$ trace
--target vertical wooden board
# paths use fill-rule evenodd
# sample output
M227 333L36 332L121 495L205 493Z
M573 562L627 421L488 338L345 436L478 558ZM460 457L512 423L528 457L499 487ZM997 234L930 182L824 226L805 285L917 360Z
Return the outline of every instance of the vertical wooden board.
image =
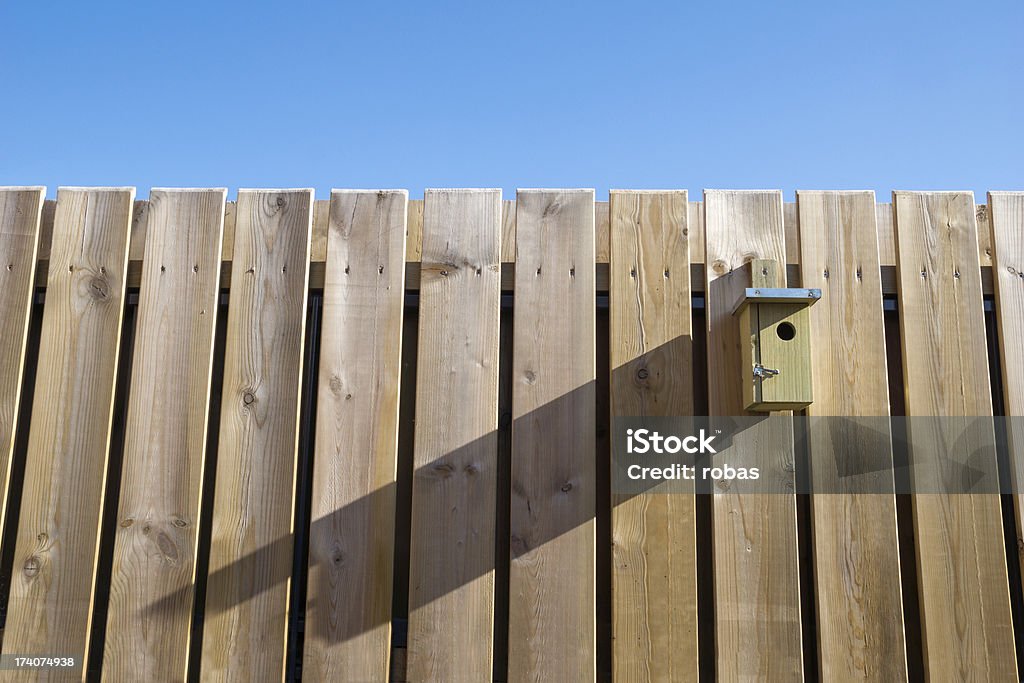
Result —
M812 518L819 654L818 669L821 680L872 680L905 681L908 677L902 606L891 437L885 420L860 422L865 429L844 432L844 439L838 441L816 425L810 432L809 457L813 487ZM796 193L799 207L801 286L821 289L823 299L809 310L812 351L813 402L806 411L811 418L878 416L888 419L889 409L880 269L874 192L801 192ZM889 471L879 471L877 494L844 492L841 474L834 465L853 462L866 457L881 458ZM873 431L884 423L884 432Z
M732 681L754 676L775 681L803 678L795 495L715 492L713 506L716 627L716 662L718 679ZM713 416L744 416L738 321L731 313L736 294L737 279L723 277L752 259L775 260L784 274L785 244L782 197L779 191L741 191L707 190L704 195L708 352L709 412ZM762 477L781 482L794 480L795 459L792 429L778 419L765 433L737 433L725 460L734 466L759 466ZM753 286L784 286L784 282L755 281Z
M800 243L799 216L797 202L784 202L784 217L786 264L798 264L800 260ZM786 282L781 285L786 287Z
M612 417L690 416L694 412L689 240L691 207L685 191L648 192L612 191L610 195L610 400ZM612 494L612 664L614 681L696 681L698 674L698 660L695 498L692 494L653 491L635 496Z
M326 262L327 247L329 227L330 209L331 204L330 200L315 200L313 210L313 220L310 255L310 261L315 263Z
M240 190L237 205L218 452L201 667L203 680L280 680L284 674L288 588L292 565L292 540L299 410L313 201L313 190Z
M502 200L501 254L501 261L504 263L514 263L516 260L516 233L517 219L516 200Z
M513 349L513 392L509 657L509 681L596 680L595 509L596 496L595 337L596 322L594 190L519 190L516 203L516 254L515 311Z
M993 228L991 216L991 204L981 204L976 206L976 217L978 229L978 237L979 259L982 267L993 266L994 237L993 234Z
M45 187L0 187L0 320L4 321L4 333L0 338L0 531L4 528L7 499L23 376L28 328L33 292L41 215L45 196Z
M423 254L419 320L415 444L411 532L408 643L408 681L484 681L492 677L496 481L501 200L500 190L427 190L424 201Z
M1000 344L1004 410L1005 415L1013 417L1008 423L1011 482L1016 493L1024 490L1024 401L1024 346L1019 342L1024 335L1024 192L990 192L988 200L989 215L992 229L992 255L999 340ZM1016 560L1024 569L1024 497L1018 493L1014 497L1018 556Z
M148 226L137 320L111 581L103 672L107 680L184 680L188 656L198 537L197 530L204 465L225 198L225 189L193 190L152 189L148 206ZM174 399L169 401L169 387L174 387Z
M312 680L357 682L388 679L390 653L400 368L404 290L407 195L405 191L337 191L332 191L321 335L310 540L303 676Z
M595 258L597 263L608 263L610 258L610 202L595 202L595 249L596 253Z
M92 615L100 516L102 512L123 306L129 230L134 188L59 188L25 473L3 653L9 654L74 656L83 668L75 674L84 675Z
M408 200L407 234L406 241L406 261L411 262L420 262L422 257L423 200Z
M907 416L987 416L992 414L974 200L971 192L894 192L893 199L896 233L906 410ZM1017 674L999 496L988 494L932 494L914 495L914 516L925 667L927 675L965 680L981 676L993 680L1014 680ZM912 423L910 459L922 447ZM974 456L988 458L995 468L995 449ZM953 448L952 444L939 442L931 446ZM946 436L936 431L934 439Z
M689 201L687 214L689 259L691 263L698 264L704 264L705 235L703 201Z
M878 232L879 260L881 266L895 266L896 262L894 229L891 203L876 203L876 223Z

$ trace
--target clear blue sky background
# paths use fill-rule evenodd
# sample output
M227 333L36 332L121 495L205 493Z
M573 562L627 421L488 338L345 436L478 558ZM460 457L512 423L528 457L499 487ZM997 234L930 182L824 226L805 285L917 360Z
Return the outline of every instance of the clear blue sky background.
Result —
M987 189L1024 189L1024 2L772 2L468 3L290 2L95 2L83 3L4 2L0 10L0 184L46 184L52 197L57 185L135 185L144 197L152 186L227 186L231 196L238 187L315 187L321 197L332 187L403 187L419 197L424 187L502 187L509 198L517 187L595 187L600 198L613 188L723 188L833 189L874 189L885 197L893 189L971 189L981 202Z

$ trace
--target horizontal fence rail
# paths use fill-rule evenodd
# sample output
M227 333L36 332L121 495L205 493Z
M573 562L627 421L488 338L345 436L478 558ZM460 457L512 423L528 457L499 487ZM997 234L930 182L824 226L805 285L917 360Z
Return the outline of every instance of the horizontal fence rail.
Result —
M1018 680L1023 653L1024 430L1020 430L1024 402L1024 192L993 192L979 205L971 192L895 192L886 204L867 191L798 191L792 204L778 191L707 190L694 202L685 190L611 191L607 203L580 189L520 190L512 201L496 190L432 190L412 201L405 190L335 190L323 200L308 189L241 189L233 202L224 189L154 189L141 201L133 188L60 188L54 201L39 187L0 188L0 352L1 676L122 681L209 680L405 681ZM747 289L787 287L821 292L800 323L812 342L805 379L814 401L764 420L746 409L744 346L755 343L735 312ZM759 491L716 478L623 489L616 470L620 427L694 416L734 422L718 452L733 467L756 468L770 485ZM941 493L910 493L894 479L939 452L964 456L963 470L940 469ZM955 478L973 472L992 473L984 493ZM947 421L973 424L970 440L945 428ZM851 471L876 486L858 489Z

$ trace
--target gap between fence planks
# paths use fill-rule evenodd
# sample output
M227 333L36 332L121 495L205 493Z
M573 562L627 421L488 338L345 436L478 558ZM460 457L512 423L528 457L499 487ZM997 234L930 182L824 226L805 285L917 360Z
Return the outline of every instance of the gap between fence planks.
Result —
M596 449L595 380L596 291L594 285L594 190L521 190L517 194L515 248L521 276L516 279L513 361L509 623L509 681L594 681L596 677L595 551Z
M928 193L895 192L893 198L899 268L901 330L907 416L992 416L992 409L978 253L975 208L971 193L940 192ZM1017 673L1007 571L999 495L990 494L916 494L913 499L925 672L930 678L1015 680ZM911 462L923 456L957 450L955 427L920 427L910 422ZM971 434L984 440L972 443L974 466L995 469L995 438L990 426L987 434Z
M228 320L208 584L202 648L201 673L203 680L246 680L279 679L284 676L289 581L292 569L292 539L299 415L313 194L312 190L240 190L237 209Z
M407 195L405 191L335 191L331 200L321 338L313 480L303 676L318 681L383 681L388 679L391 644L392 596L397 456Z
M892 208L890 204L880 203L875 206L878 221L883 293L896 294L895 251L892 224ZM406 257L406 289L419 290L420 280L423 200L409 200ZM323 288L329 200L316 200L314 208L310 272L310 287ZM688 204L690 231L691 292L703 293L705 283L704 264L703 207L701 201ZM596 286L599 291L609 291L609 202L595 202L595 236ZM503 200L502 205L501 232L502 292L511 292L514 288L514 270L515 200ZM135 204L127 285L132 288L139 285L145 237L145 214L148 210L148 201L139 199ZM978 241L982 270L983 291L987 295L992 294L991 243L989 213L987 205L978 205L976 209L979 231ZM784 206L787 240L786 252L790 278L798 273L799 250L795 203L787 202ZM231 260L236 202L227 202L225 210L225 233L221 279L222 287L229 287L231 280ZM49 254L49 237L52 231L53 201L48 199L43 207L37 281L45 281Z
M48 279L25 474L4 643L5 654L74 656L82 668L74 673L84 678L92 619L100 520L104 497L116 372L118 364L128 246L128 234L134 190L130 188L60 188L53 227L52 266ZM45 677L45 672L35 671L28 678Z
M0 530L4 529L15 438L18 421L28 329L31 309L40 224L45 192L45 187L0 187L0 320L4 321L4 334L0 336Z
M185 680L188 657L198 537L199 510L205 459L211 375L219 289L220 260L226 190L153 190L148 207L148 237L139 299L113 560L103 672L107 680Z
M1024 434L1022 420L1024 413L1024 344L1020 343L1024 335L1024 193L992 192L988 198L993 235L993 269L995 273L996 310L1001 357L1000 365L1003 385L1003 414L1017 418L1007 421L1010 474L1014 492L1020 492L1024 486ZM1024 496L1014 493L1014 506L1016 517L1017 563L1024 561Z
M712 516L714 544L716 631L716 672L719 680L733 681L755 677L774 681L802 679L803 675L795 495L719 492L714 495ZM780 272L754 273L754 283L743 283L728 274L752 259L786 260L782 194L776 191L715 191L704 192L706 244L709 410L711 416L737 416L747 414L743 409L738 321L731 311L739 286L782 287L786 284ZM792 427L788 422L777 416L734 436L730 448L721 450L718 457L734 466L759 466L762 478L795 484L795 459Z
M692 338L688 233L696 218L684 191L658 192L612 191L610 199L610 400L612 420L617 416L686 416L694 413ZM697 681L698 657L695 499L691 483L690 493L652 491L637 495L612 495L612 671L614 681Z
M886 376L886 355L874 194L870 192L798 192L800 241L801 286L821 289L823 299L809 310L813 346L812 378L814 402L807 408L810 424L808 461L815 494L811 497L819 657L818 672L821 680L866 680L907 681L908 675L903 619L891 435L889 431L889 397ZM824 416L879 416L883 419L852 420L838 439Z
M408 681L480 681L492 678L494 599L498 369L501 215L500 190L427 190L424 202L423 235L423 272L420 295L410 563L408 643Z

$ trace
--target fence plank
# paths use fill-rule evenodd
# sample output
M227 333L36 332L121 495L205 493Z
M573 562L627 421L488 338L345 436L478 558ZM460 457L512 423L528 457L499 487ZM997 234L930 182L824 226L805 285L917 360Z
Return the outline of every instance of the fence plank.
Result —
M408 680L480 681L491 679L492 659L495 533L501 201L500 190L427 190L424 201L422 282L421 287L410 564L408 663Z
M284 674L284 665L288 584L292 566L292 541L299 407L313 201L312 190L240 190L237 205L213 517L213 521L201 667L203 680L251 680L280 679Z
M181 680L185 678L191 620L200 498L204 465L212 359L226 190L151 190L142 284L140 292L115 541L103 673L109 680ZM168 400L168 387L175 387L175 400Z
M1001 356L1004 414L1015 417L1008 424L1011 481L1015 492L1024 491L1024 437L1022 419L1024 415L1024 346L1019 342L1024 336L1024 192L990 192L988 200L989 214L992 230L992 257L995 276L996 309ZM1014 497L1018 556L1016 560L1024 569L1024 497L1018 493Z
M312 680L353 681L387 680L390 654L398 427L407 195L405 191L333 191L327 240L327 264L321 337L312 502L303 676Z
M509 681L562 680L592 681L596 678L595 507L596 496L595 335L596 330L594 196L592 190L519 190L516 203L516 256L519 275L515 284L515 318L513 348L513 391L509 670Z
M908 416L983 416L992 415L975 210L971 192L926 193L897 192L892 196L896 230L906 410ZM994 680L1011 680L1017 677L999 496L982 494L929 494L914 496L915 535L926 673L931 677L962 679L984 677ZM977 463L995 468L995 448L975 453ZM938 440L928 450L954 446L939 440L947 436L937 431L926 436ZM911 449L911 458L924 447L919 442ZM926 435L911 431L913 442Z
M687 192L647 192L613 191L610 196L610 403L613 416L686 416L694 412L689 247L690 218L695 203L687 203ZM641 495L612 495L612 662L614 679L632 681L673 681L698 680L695 496L653 491Z
M134 188L60 188L58 196L29 439L24 486L4 644L4 654L54 655L74 656L84 667L91 625L100 515L103 502L123 307L129 231Z
M888 428L889 402L874 192L802 192L797 193L801 239L801 286L822 289L822 301L810 309L810 331L814 344L812 370L814 403L806 409L809 416L880 416L884 419L851 424L840 440L816 423L810 431L809 460L815 493L812 500L820 679L905 681L908 677L902 607L891 435ZM871 491L890 491L884 495L843 491L845 481L836 466L870 459L888 470L870 466L856 482Z
M795 496L782 494L716 493L713 505L717 671L720 680L731 681L753 676L770 680L789 680L803 678ZM744 416L738 324L731 311L735 296L730 279L721 277L754 258L786 262L782 196L778 191L732 191L708 190L704 196L706 243L709 409L712 416ZM792 430L779 428L784 423L776 423L766 432L736 434L726 460L733 466L759 466L762 477L777 482L794 481L794 448ZM755 286L784 286L785 282L755 282Z
M29 321L30 317L42 209L44 203L45 187L0 187L0 320L4 321L4 333L0 338L0 531L4 528L9 483L21 393Z

